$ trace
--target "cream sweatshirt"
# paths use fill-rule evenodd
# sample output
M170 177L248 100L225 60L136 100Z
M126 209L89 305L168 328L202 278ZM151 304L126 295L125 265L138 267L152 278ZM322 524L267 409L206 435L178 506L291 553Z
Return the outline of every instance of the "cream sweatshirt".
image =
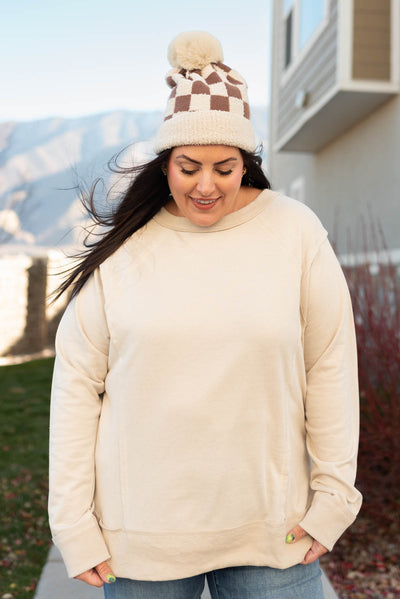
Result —
M250 204L204 229L163 209L102 264L66 310L57 333L51 414L49 515L54 541L61 551L70 576L74 576L108 559L116 576L147 580L169 580L230 566L257 565L285 568L301 561L314 538L329 549L355 518L362 500L354 485L358 435L358 398L355 338L350 300L344 277L319 220L306 206L266 189ZM285 535L298 523L311 535L292 545L285 544Z

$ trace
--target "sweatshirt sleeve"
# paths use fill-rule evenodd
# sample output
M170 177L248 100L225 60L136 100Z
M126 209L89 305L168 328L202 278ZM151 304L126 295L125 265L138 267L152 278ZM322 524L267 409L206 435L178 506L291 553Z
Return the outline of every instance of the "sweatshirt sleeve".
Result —
M359 403L356 344L353 315L350 297L344 275L329 242L325 238L320 247L302 281L302 312L304 331L304 355L307 385L305 402L306 436L307 447L312 463L310 486L314 492L312 504L304 518L299 524L313 537L329 550L356 517L361 505L361 495L354 486L356 471L359 429Z
M69 576L73 577L91 568L110 557L100 529L93 512L93 499L95 484L95 448L98 423L102 404L101 395L104 391L108 362L109 335L104 310L104 301L99 271L96 271L68 306L59 325L56 338L56 357L52 385L50 427L49 520L54 542L61 551Z

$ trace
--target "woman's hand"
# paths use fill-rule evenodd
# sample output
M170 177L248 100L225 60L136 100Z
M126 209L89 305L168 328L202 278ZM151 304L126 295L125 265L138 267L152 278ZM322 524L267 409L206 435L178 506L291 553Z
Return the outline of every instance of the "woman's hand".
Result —
M311 564L324 554L328 552L326 548L314 539L311 547L305 556L301 564L306 565ZM289 532L286 538L286 542L292 544L299 540L308 534L301 526L297 525Z
M95 587L102 587L104 583L112 583L116 581L116 578L107 562L102 562L93 568L82 573L76 576L75 578Z

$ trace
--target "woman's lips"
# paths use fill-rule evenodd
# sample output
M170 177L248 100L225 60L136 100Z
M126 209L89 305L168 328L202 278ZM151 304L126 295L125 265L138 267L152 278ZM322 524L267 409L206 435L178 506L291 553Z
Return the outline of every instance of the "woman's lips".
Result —
M219 198L196 198L189 196L195 207L201 210L209 210L213 208L217 202Z

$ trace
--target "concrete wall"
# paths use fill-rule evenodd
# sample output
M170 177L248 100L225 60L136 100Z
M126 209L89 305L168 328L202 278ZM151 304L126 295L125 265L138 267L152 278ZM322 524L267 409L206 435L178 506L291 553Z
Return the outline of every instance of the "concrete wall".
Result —
M396 97L316 154L295 153L270 153L270 174L274 187L282 190L289 195L297 195L292 191L302 186L302 198L318 214L342 253L362 250L364 242L362 234L363 221L381 226L388 246L391 250L398 250L400 246L400 169L398 165L400 153L400 97Z
M36 353L53 346L55 333L58 323L66 304L66 298L59 300L51 305L48 296L57 286L61 280L60 270L66 261L62 253L53 251L39 255L14 254L4 249L0 257L0 357L11 356Z

